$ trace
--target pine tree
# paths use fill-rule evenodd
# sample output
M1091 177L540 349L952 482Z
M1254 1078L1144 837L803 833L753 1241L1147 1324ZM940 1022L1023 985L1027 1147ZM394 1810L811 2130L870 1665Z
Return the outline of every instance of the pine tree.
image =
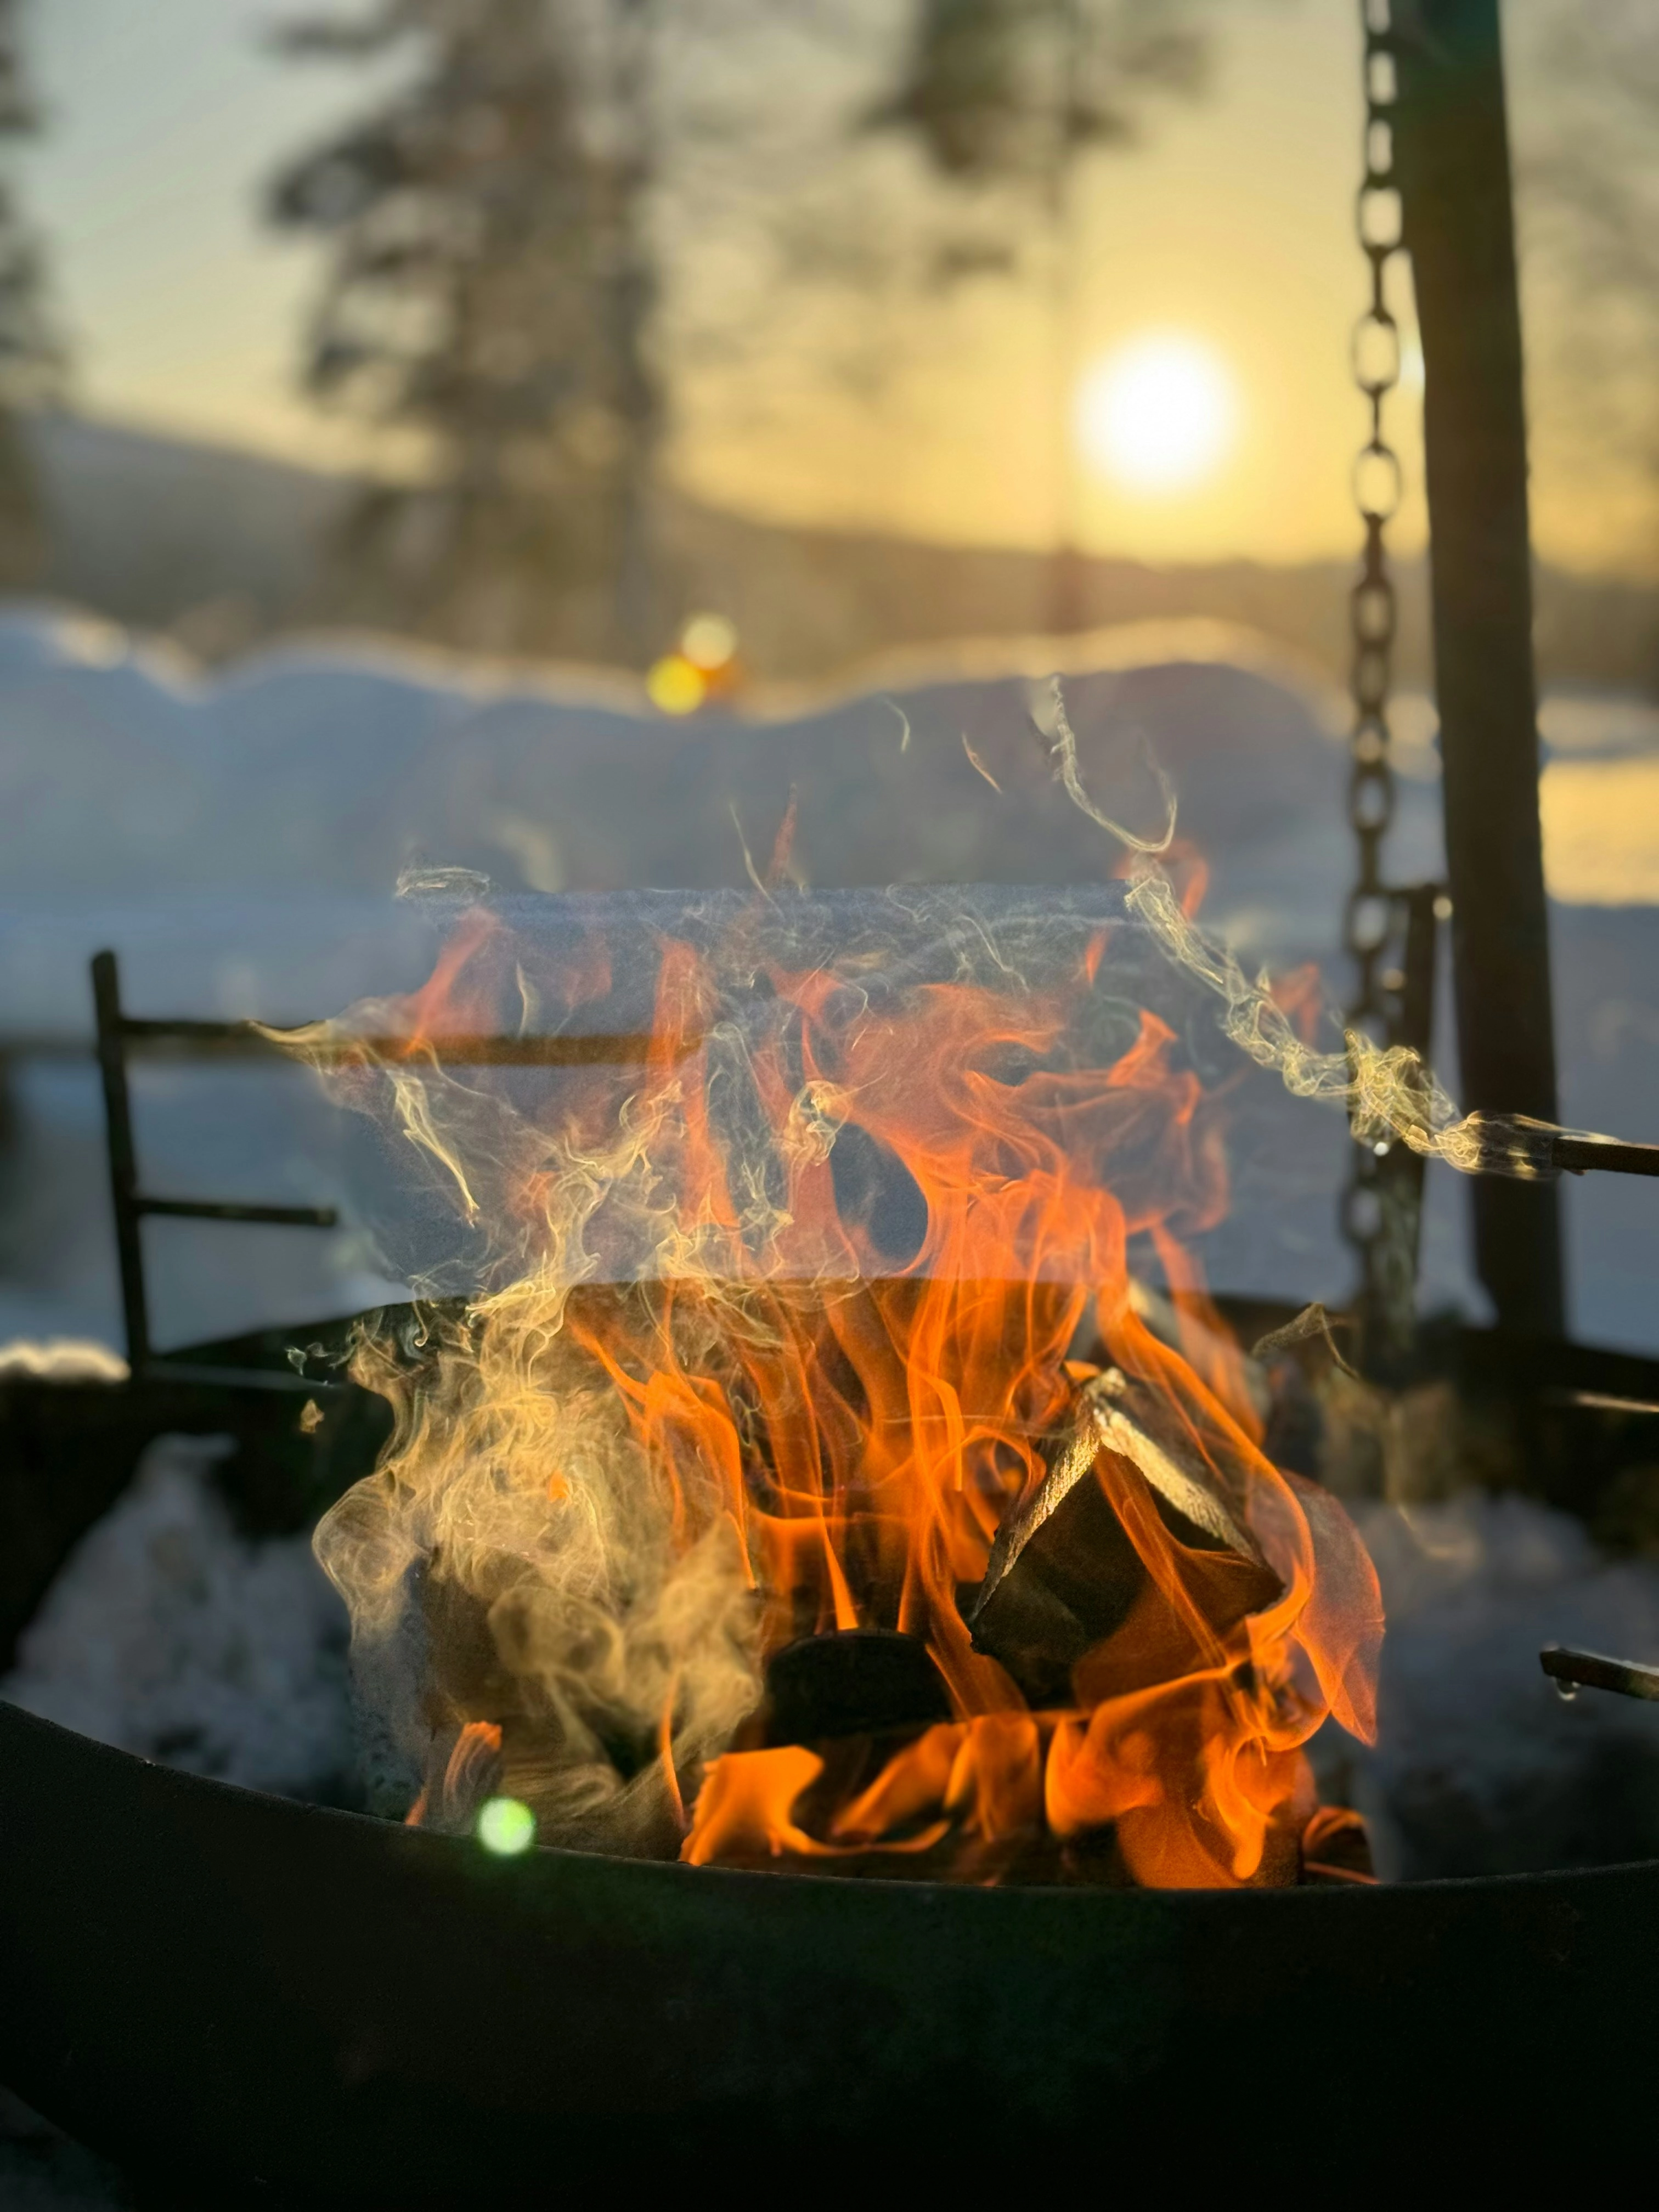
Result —
M369 494L355 514L349 551L434 629L467 643L516 648L556 642L555 610L574 617L585 650L636 659L652 642L644 537L660 404L646 351L653 288L647 231L648 0L386 0L370 16L292 24L282 36L288 51L349 57L404 51L414 67L380 109L295 161L275 183L270 208L276 222L320 236L331 253L327 283L309 336L306 379L313 393L424 436L433 465L427 486Z
M1205 82L1210 48L1200 20L1213 0L918 0L912 38L897 86L866 118L870 128L904 130L916 138L937 174L964 195L982 198L999 186L1018 214L1000 240L981 234L965 248L948 242L939 261L944 274L1014 271L1026 258L1034 235L1046 249L1053 323L1055 532L1048 620L1056 633L1074 630L1087 619L1082 557L1076 544L1068 406L1077 371L1075 312L1080 246L1073 186L1080 164L1094 152L1134 143L1150 94L1194 94Z
M1594 11L1557 0L1526 23L1534 50L1521 49L1528 75L1550 87L1519 139L1517 168L1529 272L1542 309L1528 322L1529 380L1539 386L1535 427L1559 450L1554 467L1574 478L1581 500L1592 483L1601 494L1613 489L1621 507L1640 499L1636 535L1602 556L1631 558L1650 569L1659 544L1659 410L1651 366L1659 340L1659 25L1649 0L1604 0Z
M306 379L314 395L423 437L431 467L422 486L376 489L357 506L345 550L357 613L409 622L466 644L641 660L659 648L662 623L650 530L666 404L652 351L658 320L657 218L672 185L683 252L730 219L737 234L774 219L792 281L811 283L836 261L899 264L895 240L916 214L822 193L790 232L801 166L794 140L750 160L757 119L787 99L798 137L810 134L812 87L755 76L752 40L769 15L794 14L836 42L876 44L867 0L750 0L748 6L660 9L660 0L359 0L368 11L291 24L281 41L292 54L402 58L406 73L376 109L290 165L271 190L273 218L324 243L329 273L307 342ZM1206 0L916 0L899 84L864 121L919 132L935 167L951 185L1041 183L1058 235L1065 181L1080 152L1131 134L1145 93L1192 85L1203 54L1189 19ZM744 331L696 329L703 359L750 360L779 335L763 305ZM1012 264L1018 255L948 239L923 280ZM672 104L653 84L659 35L678 40ZM684 345L699 307L680 286L677 337ZM875 325L868 297L852 297L848 320ZM703 321L727 312L717 281Z
M962 184L1012 179L1036 182L1050 191L1075 159L1091 149L1133 142L1146 93L1191 93L1203 82L1208 49L1196 20L1202 0L921 0L902 82L871 118L872 123L911 128L941 174Z
M44 549L39 495L17 413L55 397L61 386L64 354L47 312L44 260L39 244L24 219L18 195L9 177L0 170L0 582L14 586L33 578L40 566ZM0 139L14 141L38 127L38 113L29 93L21 40L22 0L0 0Z

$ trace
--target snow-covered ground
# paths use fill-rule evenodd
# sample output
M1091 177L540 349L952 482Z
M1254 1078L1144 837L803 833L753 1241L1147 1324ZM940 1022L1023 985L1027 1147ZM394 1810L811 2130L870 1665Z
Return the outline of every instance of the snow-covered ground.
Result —
M21 1642L15 1668L0 1682L4 1698L64 1727L190 1771L315 1802L352 1802L357 1762L348 1685L345 1614L301 1536L255 1540L240 1535L210 1478L213 1464L234 1449L228 1437L164 1436L149 1445L130 1487L76 1549Z
M796 788L796 862L811 883L1085 881L1110 868L1115 851L1060 793L1032 721L1031 674L943 673L757 719L658 717L622 687L371 649L283 647L204 681L169 653L98 623L22 608L0 618L0 1036L76 1044L90 1033L88 956L113 945L132 1010L299 1020L418 980L434 952L432 925L392 891L413 857L477 869L506 890L744 884L745 843L763 854ZM1182 831L1211 868L1206 915L1254 959L1320 962L1340 997L1339 917L1351 866L1340 702L1259 655L1220 661L1193 656L1069 677L1065 692L1089 785L1119 817L1150 829L1160 810L1144 756L1155 753L1180 793ZM1638 700L1578 696L1547 702L1544 808L1556 935L1556 994L1567 1121L1637 1138L1659 1131L1659 711ZM101 1105L85 1056L30 1050L0 1060L0 1334L117 1338L118 1312L101 1177ZM247 1066L152 1069L138 1080L139 1145L151 1185L185 1194L350 1201L339 1124L301 1076ZM1348 1271L1332 1221L1346 1141L1337 1115L1247 1085L1237 1104L1233 1217L1207 1240L1212 1280L1229 1291L1340 1298ZM157 1334L173 1343L362 1306L386 1291L362 1236L151 1224ZM1659 1188L1605 1179L1567 1188L1574 1323L1589 1340L1659 1347ZM1427 702L1407 698L1398 712L1401 788L1389 865L1401 881L1440 867L1437 770ZM1426 1299L1480 1310L1468 1266L1465 1188L1435 1172L1423 1266ZM1455 1046L1443 1017L1437 1056L1455 1083Z
M1650 1659L1659 1656L1659 1566L1650 1558L1607 1559L1576 1520L1518 1496L1475 1492L1431 1504L1359 1508L1357 1517L1382 1582L1387 1621L1379 1686L1379 1741L1363 1751L1328 1727L1316 1752L1329 1796L1357 1803L1366 1814L1380 1870L1391 1879L1423 1879L1588 1865L1659 1855L1659 1710L1635 1699L1586 1691L1564 1699L1542 1672L1538 1654L1550 1642Z

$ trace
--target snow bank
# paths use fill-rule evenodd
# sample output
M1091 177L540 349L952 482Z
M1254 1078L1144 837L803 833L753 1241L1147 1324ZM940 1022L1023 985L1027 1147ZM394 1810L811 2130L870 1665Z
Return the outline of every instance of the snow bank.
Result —
M346 1664L347 1618L301 1536L252 1541L238 1534L210 1477L213 1463L232 1449L227 1439L165 1436L149 1446L131 1487L75 1549L21 1640L16 1669L0 1684L0 1695L27 1710L111 1745L198 1774L319 1802L354 1802L356 1759Z
M286 646L207 678L170 650L49 608L0 612L0 1035L84 1038L90 1027L87 958L113 945L133 1009L297 1021L419 980L434 951L428 923L390 896L401 868L417 855L478 870L506 890L744 884L744 845L763 855L797 792L796 865L820 887L896 881L1055 883L1095 880L1117 857L1054 781L1030 678L957 670L750 722L726 713L665 719L623 683L463 661L395 647ZM1324 962L1334 994L1347 986L1337 939L1352 865L1341 732L1329 704L1268 670L1198 658L1067 678L1085 782L1132 822L1161 815L1144 755L1155 751L1181 793L1181 830L1211 866L1206 914L1253 959ZM1580 904L1557 909L1557 994L1568 1120L1634 1136L1659 1135L1659 965L1652 937L1658 900L1659 715L1641 702L1582 696L1547 703L1552 866ZM97 1094L86 1069L16 1067L10 1161L0 1139L0 1334L114 1335L117 1309L102 1212ZM1341 1297L1350 1269L1332 1222L1346 1142L1335 1116L1240 1094L1235 1213L1206 1246L1213 1281L1267 1296ZM210 1194L330 1203L343 1194L329 1155L339 1140L295 1091L272 1100L226 1072L153 1079L139 1133L151 1179ZM173 1341L337 1310L376 1294L374 1255L340 1239L204 1233L154 1224L158 1249L191 1256L161 1271L161 1337ZM1605 1179L1569 1192L1571 1260L1580 1333L1620 1345L1659 1342L1659 1296L1647 1260L1659 1234L1659 1191L1610 1190ZM1399 881L1441 870L1431 711L1409 699L1401 702L1402 779L1388 863ZM1464 1191L1433 1177L1424 1271L1429 1302L1480 1310L1467 1261ZM1455 1046L1443 1018L1436 1056L1455 1076ZM194 1269L221 1270L210 1288L188 1286Z
M1538 1654L1545 1643L1563 1643L1650 1663L1659 1659L1659 1566L1645 1559L1613 1561L1597 1550L1579 1522L1518 1496L1473 1492L1442 1504L1361 1511L1360 1524L1382 1584L1387 1618L1379 1699L1380 1741L1370 1753L1324 1742L1321 1752L1349 1770L1334 1775L1370 1818L1382 1869L1397 1878L1419 1879L1587 1865L1659 1855L1659 1707L1589 1690L1565 1701L1540 1670Z

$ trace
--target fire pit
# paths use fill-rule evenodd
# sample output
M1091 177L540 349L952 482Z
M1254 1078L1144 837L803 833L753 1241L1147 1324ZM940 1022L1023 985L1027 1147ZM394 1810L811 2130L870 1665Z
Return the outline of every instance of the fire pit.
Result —
M981 2183L1139 2136L1231 2154L1246 2121L1218 2083L1244 2050L1318 2083L1295 2113L1297 2145L1351 2152L1376 2112L1449 2124L1474 2101L1537 2143L1625 2125L1659 2006L1628 1961L1655 1934L1659 1866L1390 1891L1368 1884L1350 1817L1316 1801L1304 1747L1328 1720L1366 1735L1381 1615L1370 1561L1335 1499L1268 1458L1249 1374L1201 1291L1181 1241L1225 1203L1210 1082L1226 1054L1211 1002L1115 887L1075 893L787 894L514 902L463 913L427 988L289 1038L424 1179L413 1209L401 1174L386 1227L429 1296L360 1333L354 1371L393 1408L382 1462L324 1517L317 1549L349 1602L387 1822L296 1807L164 1771L0 1709L3 2076L51 2117L137 2168L296 2202L450 2202L617 2166L674 2181L695 2158L823 2154ZM1153 1251L1172 1296L1148 1299L1128 1268L1131 1238ZM1549 2097L1532 2090L1546 2021Z
M179 2205L198 2179L206 2202L377 2204L540 2200L550 2181L683 2185L716 2158L797 2192L823 2170L874 2182L1004 2185L1032 2174L1167 2160L1172 2173L1236 2160L1252 2139L1374 2172L1478 2133L1482 2156L1631 2149L1647 2134L1649 2053L1658 2029L1659 1866L1407 1887L1176 1893L889 1882L658 1865L555 1850L496 1860L469 1841L289 1804L160 1770L0 1707L0 1948L8 1999L0 2017L0 2069L23 2096L89 2142L167 2183L157 2201ZM1260 2111L1261 2085L1225 2086L1247 2051L1298 2087L1293 2111Z

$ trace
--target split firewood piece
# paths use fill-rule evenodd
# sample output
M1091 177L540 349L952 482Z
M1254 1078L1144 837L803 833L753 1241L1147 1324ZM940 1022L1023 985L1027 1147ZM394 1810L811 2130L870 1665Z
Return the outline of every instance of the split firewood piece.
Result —
M1164 1525L1189 1551L1212 1554L1219 1571L1206 1574L1194 1595L1217 1636L1275 1600L1283 1589L1237 1504L1188 1437L1173 1413L1151 1388L1109 1368L1081 1386L1065 1425L1044 1454L1048 1471L1034 1495L1002 1522L984 1577L964 1614L975 1646L1001 1662L1032 1704L1054 1705L1069 1699L1072 1668L1122 1627L1150 1583L1147 1570L1094 1473L1102 1449L1119 1454L1143 1475Z
M890 1631L859 1629L827 1632L799 1639L775 1653L767 1668L765 1698L758 1718L763 1746L805 1745L852 1736L919 1731L953 1717L945 1680L921 1638Z

